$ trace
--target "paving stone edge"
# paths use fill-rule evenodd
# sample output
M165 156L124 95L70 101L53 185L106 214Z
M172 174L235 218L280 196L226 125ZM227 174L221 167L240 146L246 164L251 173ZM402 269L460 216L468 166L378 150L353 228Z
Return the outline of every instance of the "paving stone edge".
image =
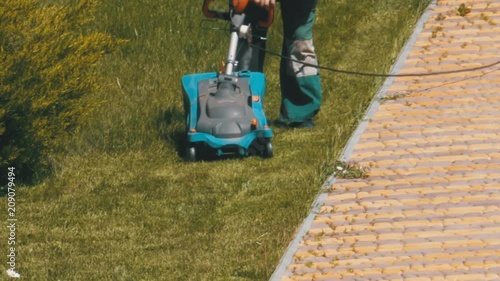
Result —
M295 254L303 238L312 225L313 221L327 197L329 188L335 183L335 177L331 174L322 186L322 191L317 197L313 203L309 214L304 220L302 224L297 231L294 238L290 243L275 270L269 280L272 281L278 281L282 279L288 267L292 262ZM339 158L342 161L347 161L350 157L363 132L365 131L371 119L377 111L380 105L380 101L386 94L388 90L394 81L395 77L388 77L380 89L374 97L363 118L357 128L351 136L342 153ZM432 12L436 6L437 0L432 1L417 23L411 36L404 46L390 72L390 74L397 74L403 66L405 61L423 29Z

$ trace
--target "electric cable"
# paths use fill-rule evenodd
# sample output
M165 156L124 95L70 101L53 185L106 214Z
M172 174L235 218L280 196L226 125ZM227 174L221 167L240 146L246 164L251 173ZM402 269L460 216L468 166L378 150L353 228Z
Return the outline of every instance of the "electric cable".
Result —
M322 66L296 60L290 57L274 52L265 49L259 46L252 44L249 45L256 48L269 54L293 62L301 64L305 66L313 67L319 69L330 71L343 74L373 77L415 77L434 76L446 74L450 74L466 72L471 72L475 71L489 68L500 64L500 60L483 66L453 70L422 73L395 74L387 74L373 73L353 71L338 69L330 67Z
M312 67L323 70L342 74L351 75L363 76L368 77L381 77L385 78L394 77L421 77L442 75L460 73L471 72L485 69L490 68L494 66L500 65L500 60L489 64L477 67L467 68L452 70L440 71L424 73L391 74L374 73L357 71L344 70L325 66L317 65L297 60L294 59L288 56L285 56L279 53L271 51L254 44L249 44L250 46L266 53L273 56L293 62L301 64L305 66ZM202 29L209 29L223 31L229 31L228 27L222 28L208 28L202 24ZM257 37L262 40L268 40L266 38ZM216 21L215 19L210 21Z

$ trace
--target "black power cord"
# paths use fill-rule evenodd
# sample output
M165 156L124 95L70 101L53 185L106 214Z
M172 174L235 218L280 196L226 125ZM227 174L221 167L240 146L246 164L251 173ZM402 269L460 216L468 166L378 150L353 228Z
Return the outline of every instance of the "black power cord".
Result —
M296 60L288 56L285 56L279 53L271 51L254 44L250 44L251 47L255 48L264 52L270 55L293 62L301 64L305 66L313 67L315 68L342 74L362 76L369 77L382 77L386 78L391 77L421 77L442 75L449 74L471 72L485 69L490 68L494 66L500 65L500 60L483 66L453 70L422 73L394 74L369 73L367 72L352 71L317 65L312 64ZM229 32L230 31L226 24L225 28L211 28L204 25L204 22L217 22L217 20L203 20L201 24L202 29L209 29ZM262 40L267 40L267 38L259 38Z
M294 62L302 64L302 65L324 70L343 74L363 76L372 77L415 77L434 76L446 74L469 72L485 69L498 65L500 65L500 60L493 63L478 67L458 69L458 70L441 71L424 73L395 74L388 74L372 73L353 71L337 69L336 68L321 66L299 61L275 52L270 51L256 45L252 44L250 45L255 48L265 52L271 55Z

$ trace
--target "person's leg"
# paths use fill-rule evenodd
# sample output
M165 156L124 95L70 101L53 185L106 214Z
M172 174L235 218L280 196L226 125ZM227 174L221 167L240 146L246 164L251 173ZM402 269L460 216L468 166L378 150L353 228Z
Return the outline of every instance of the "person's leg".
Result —
M260 28L256 27L256 23L260 20L264 20L267 16L268 12L264 9L256 6L248 6L245 12L246 14L245 24L252 23L252 31L251 46L246 39L240 39L238 46L237 57L238 63L237 70L249 70L255 72L263 72L264 59L265 57L266 40L260 39L267 37L267 28ZM258 46L259 48L253 47Z
M318 69L315 67L303 65L301 61L312 65L318 65L312 39L312 30L315 19L316 0L287 0L281 2L281 7L284 30L284 38L282 50L283 55L299 62L295 62L285 59L281 59L280 72L280 80L282 96L282 100L280 112L280 118L282 122L289 123L300 123L305 121L309 122L319 112L322 101L322 94Z

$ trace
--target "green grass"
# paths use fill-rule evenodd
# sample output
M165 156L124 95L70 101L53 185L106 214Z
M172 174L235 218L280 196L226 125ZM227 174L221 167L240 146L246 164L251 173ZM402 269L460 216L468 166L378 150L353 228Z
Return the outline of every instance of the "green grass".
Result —
M96 17L96 28L130 41L120 51L108 57L102 64L102 74L107 86L93 97L102 101L102 106L93 118L74 138L60 154L51 156L55 169L54 175L35 186L19 189L17 195L17 215L18 271L25 280L268 280L296 229L306 215L324 180L334 172L337 158L383 79L344 75L321 70L324 104L318 117L317 128L310 130L290 130L274 127L275 157L271 159L251 158L192 163L183 162L183 112L180 79L184 74L217 71L226 54L228 38L225 32L201 30L200 26L202 1L132 1L108 0L102 5ZM344 1L319 1L317 23L315 27L315 43L321 65L356 71L387 73L428 0ZM267 117L276 121L280 102L278 71L279 60L268 55L265 69L268 81L265 105ZM269 50L280 51L282 37L280 17L277 12L277 18L269 33ZM0 235L7 237L7 231L4 227Z

